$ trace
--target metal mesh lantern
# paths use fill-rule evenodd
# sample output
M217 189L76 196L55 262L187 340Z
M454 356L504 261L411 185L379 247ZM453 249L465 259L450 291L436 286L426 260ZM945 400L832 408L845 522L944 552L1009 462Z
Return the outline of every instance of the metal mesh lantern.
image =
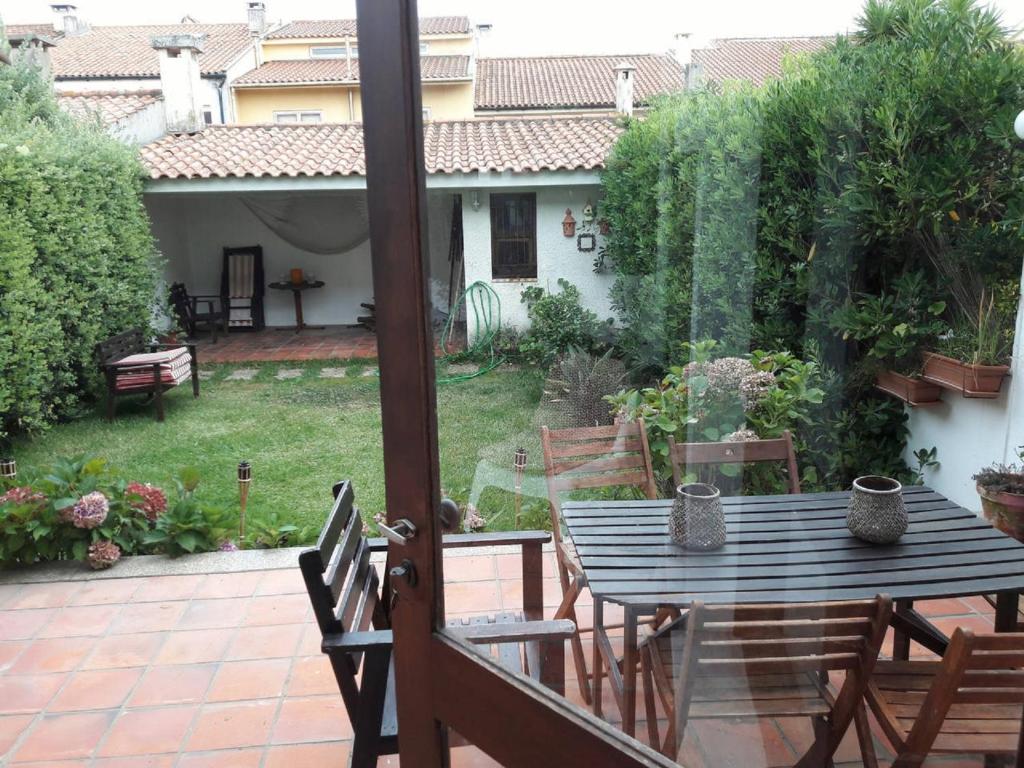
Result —
M701 483L692 483L678 486L669 518L669 533L673 541L689 549L708 550L720 548L726 541L726 527L720 489L712 485Z

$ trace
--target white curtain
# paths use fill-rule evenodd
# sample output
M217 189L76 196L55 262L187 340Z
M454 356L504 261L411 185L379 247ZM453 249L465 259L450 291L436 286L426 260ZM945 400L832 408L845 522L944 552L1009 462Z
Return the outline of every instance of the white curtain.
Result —
M263 223L282 239L297 248L311 253L324 255L345 253L366 241L369 235L365 193L323 193L315 195L246 195L241 198L245 206Z

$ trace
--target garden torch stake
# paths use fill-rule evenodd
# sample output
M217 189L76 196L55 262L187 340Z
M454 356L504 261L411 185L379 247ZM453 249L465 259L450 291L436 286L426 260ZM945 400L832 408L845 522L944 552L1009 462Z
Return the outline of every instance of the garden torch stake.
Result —
M238 478L240 498L240 510L239 545L241 545L245 535L245 517L247 501L251 479L251 464L247 461L241 461L238 466Z
M0 459L0 477L7 481L13 482L17 474L16 460L13 457Z
M521 497L523 477L527 462L527 455L525 449L521 447L515 451L514 466L514 483L515 523L515 529L519 530L520 526L521 510Z

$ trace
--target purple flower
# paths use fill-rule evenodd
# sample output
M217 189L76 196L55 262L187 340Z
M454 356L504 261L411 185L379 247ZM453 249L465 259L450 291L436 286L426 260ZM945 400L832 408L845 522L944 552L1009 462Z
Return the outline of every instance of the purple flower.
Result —
M463 522L464 530L470 532L483 529L486 525L486 521L478 512L475 506L468 504L466 510Z
M225 552L232 552L239 551L239 548L235 542L231 540L225 540L220 543L218 547L218 551Z
M109 509L109 502L102 492L94 491L80 498L72 508L63 510L61 514L62 518L77 528L88 529L93 529L103 524L107 517Z
M114 542L101 540L93 543L89 548L86 559L88 563L92 568L97 570L109 568L120 559L122 553L120 549Z

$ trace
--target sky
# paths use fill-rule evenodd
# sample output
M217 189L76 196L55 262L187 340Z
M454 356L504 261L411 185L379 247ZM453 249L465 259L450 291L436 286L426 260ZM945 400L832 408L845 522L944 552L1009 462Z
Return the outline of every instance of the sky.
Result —
M681 46L675 36L689 33L691 44L700 44L716 37L781 36L792 35L830 35L853 29L864 0L635 0L616 2L603 0L419 0L420 15L468 15L474 23L489 23L494 26L481 43L481 55L539 55L555 53L621 53L662 52ZM245 0L77 0L79 16L94 24L172 23L189 14L201 22L240 22L245 20ZM355 14L354 0L266 0L270 20L289 20L313 18L352 18ZM9 23L49 21L52 17L47 0L0 0L0 17ZM1024 28L1024 0L993 0L992 4L1000 10L1008 27Z

